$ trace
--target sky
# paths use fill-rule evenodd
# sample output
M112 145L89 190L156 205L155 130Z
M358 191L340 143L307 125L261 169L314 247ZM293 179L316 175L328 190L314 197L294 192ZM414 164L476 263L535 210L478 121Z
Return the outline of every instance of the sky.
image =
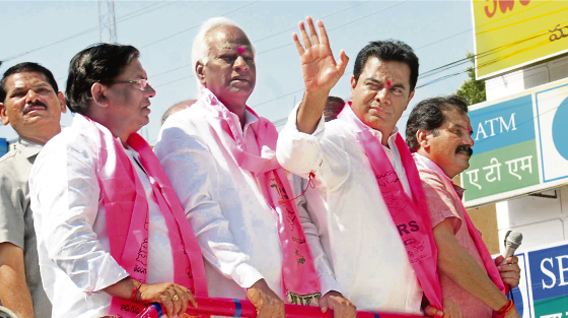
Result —
M474 52L471 5L471 0L437 1L418 0L386 1L371 0L363 1L124 1L115 0L114 7L116 23L117 43L136 46L141 52L140 60L157 94L151 101L150 123L139 132L153 145L158 137L161 116L170 106L180 101L195 98L197 93L197 83L191 64L191 46L200 24L211 17L224 16L236 22L248 35L256 50L257 77L255 89L247 103L260 115L272 120L280 130L289 113L302 98L303 85L298 54L292 42L291 34L298 31L297 24L307 16L322 20L325 24L335 58L343 48L350 58L345 74L330 93L348 100L350 93L350 80L356 55L370 40L399 39L412 47L420 60L420 74L465 58L467 52ZM0 74L17 63L30 61L39 63L52 71L61 91L65 90L69 61L76 53L93 44L100 42L109 42L108 29L99 32L99 17L108 22L107 1L0 1L0 49ZM414 97L398 124L399 130L404 131L407 118L412 107L424 98L454 93L467 78L467 63L427 77L420 77ZM17 135L10 126L0 126L0 138L15 139ZM62 126L69 126L73 120L69 112L62 117ZM99 3L103 12L99 16Z

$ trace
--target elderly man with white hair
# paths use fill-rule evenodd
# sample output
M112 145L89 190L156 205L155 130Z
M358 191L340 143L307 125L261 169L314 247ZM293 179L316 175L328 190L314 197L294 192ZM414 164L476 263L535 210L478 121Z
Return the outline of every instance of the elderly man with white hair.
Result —
M332 290L324 286L326 277L318 277L315 267L324 266L319 255L312 255L307 245L298 212L301 207L295 200L291 186L292 176L279 166L274 154L277 138L275 126L266 119L258 116L246 103L254 88L256 79L255 50L244 31L227 18L212 18L204 23L194 41L192 53L193 66L199 83L198 101L191 107L169 117L162 127L155 150L179 197L196 234L206 260L209 296L240 298L247 297L256 307L260 317L284 317L284 302L308 305L318 305L324 310L333 309L336 317L354 317L355 307L333 290L321 298L321 291ZM202 193L206 198L193 196L192 193ZM202 202L196 206L193 202Z

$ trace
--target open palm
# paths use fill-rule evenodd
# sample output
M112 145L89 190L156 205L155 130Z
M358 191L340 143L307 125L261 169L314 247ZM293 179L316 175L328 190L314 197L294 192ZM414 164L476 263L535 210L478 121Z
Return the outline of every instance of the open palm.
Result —
M304 46L301 44L297 34L293 33L293 40L300 56L303 76L306 91L329 91L337 82L343 74L347 65L348 59L343 49L341 50L339 63L335 61L329 43L325 28L321 21L317 21L318 27L321 37L321 42L314 26L312 19L308 16L307 22L310 33L309 37L303 22L299 22L300 33Z

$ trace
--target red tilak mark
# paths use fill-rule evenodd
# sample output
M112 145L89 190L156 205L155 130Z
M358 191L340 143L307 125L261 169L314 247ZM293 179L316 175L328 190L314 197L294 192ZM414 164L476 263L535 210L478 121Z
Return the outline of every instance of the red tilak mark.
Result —
M238 49L239 54L242 54L244 52L244 48L241 46L239 46Z
M387 87L390 87L392 84L390 81L387 81Z

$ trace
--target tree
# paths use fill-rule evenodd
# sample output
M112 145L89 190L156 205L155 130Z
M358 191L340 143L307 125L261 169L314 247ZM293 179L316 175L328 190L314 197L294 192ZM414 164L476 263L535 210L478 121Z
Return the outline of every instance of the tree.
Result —
M469 79L464 81L462 85L456 92L456 94L464 99L471 105L476 104L482 102L486 100L486 95L485 82L476 80L475 75L475 69L474 54L469 51L466 55L474 66L467 69L467 72Z

